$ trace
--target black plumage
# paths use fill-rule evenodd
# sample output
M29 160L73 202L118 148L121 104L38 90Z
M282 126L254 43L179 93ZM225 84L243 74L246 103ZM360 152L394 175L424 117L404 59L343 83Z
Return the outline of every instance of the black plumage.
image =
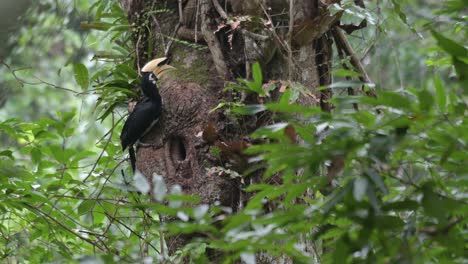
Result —
M160 116L162 109L162 101L155 83L154 84L147 80L152 73L143 75L142 85L142 89L145 95L144 99L138 103L128 117L122 130L120 138L123 150L125 150L128 146L133 145L149 131L157 122Z
M141 138L145 136L158 121L162 111L162 99L159 93L157 85L157 80L164 72L174 68L167 65L159 66L160 63L166 59L164 58L149 61L142 69L142 75L141 88L145 97L138 103L128 117L123 127L120 137L122 148L124 151L127 147L129 148L130 160L133 171L136 169L135 163L136 163L135 151L133 145L138 143Z

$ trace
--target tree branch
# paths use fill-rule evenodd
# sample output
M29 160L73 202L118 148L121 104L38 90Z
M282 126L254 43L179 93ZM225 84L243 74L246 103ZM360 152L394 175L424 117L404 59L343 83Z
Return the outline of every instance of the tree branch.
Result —
M229 79L230 75L226 64L224 58L221 46L219 42L213 32L209 27L211 23L209 16L208 18L208 13L211 5L209 0L201 0L201 31L204 38L209 48L217 71L221 78L225 80Z
M353 66L357 72L361 74L360 80L365 83L372 83L364 67L358 57L349 43L346 38L346 37L340 28L336 27L335 27L333 31L332 31L334 39L338 49L339 49L343 50L346 55L350 58L350 62ZM367 95L372 97L376 97L376 94L374 90L365 91Z
M17 82L22 86L25 84L34 85L46 84L47 85L53 88L73 93L74 95L79 94L79 92L74 91L74 90L56 85L43 80L33 75L34 78L40 82L29 82L24 80L17 76L16 72L22 70L29 69L29 67L25 68L15 69L11 69L11 67L6 63L2 60L0 60L0 64L4 65L11 73Z
M41 215L49 219L56 224L68 232L74 235L80 239L98 248L103 251L111 251L107 248L105 244L101 245L95 241L85 237L80 234L75 232L62 223L58 220L53 217L40 209L30 205L26 203L24 203L25 207L30 208L30 210L36 211L37 212Z

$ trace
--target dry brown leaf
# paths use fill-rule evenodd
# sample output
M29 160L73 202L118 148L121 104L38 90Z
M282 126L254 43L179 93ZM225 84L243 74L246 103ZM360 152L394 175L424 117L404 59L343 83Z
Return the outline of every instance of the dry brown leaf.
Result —
M203 131L202 138L204 141L210 144L214 143L219 137L219 135L217 130L213 122L209 122Z
M291 143L297 143L297 134L295 129L294 126L290 125L289 125L284 129L284 133L291 141Z
M283 84L282 84L279 91L282 93L284 93L287 87L287 85Z

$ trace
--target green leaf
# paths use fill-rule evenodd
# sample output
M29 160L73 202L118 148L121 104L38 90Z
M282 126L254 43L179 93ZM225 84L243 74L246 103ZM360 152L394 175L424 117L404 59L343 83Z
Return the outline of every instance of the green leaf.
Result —
M418 95L420 110L423 112L429 112L432 107L434 103L434 99L431 93L424 89L418 93Z
M468 85L466 85L466 81L468 80L468 62L467 64L466 60L462 60L459 58L453 57L453 64L460 79L460 80L465 81L464 92L466 95L468 92Z
M220 102L217 106L209 111L209 115L210 114L215 111L229 105L229 103L227 102Z
M281 105L286 107L290 105L289 104L291 96L291 89L287 89L282 95L280 98L279 103Z
M77 83L83 90L87 90L89 85L89 76L87 68L81 63L77 63L79 64L74 64L74 68L73 66L75 80Z
M261 87L263 80L262 72L260 66L261 65L257 62L252 65L252 72L253 78L255 85L261 89Z
M23 199L25 199L32 203L50 203L50 200L43 193L35 191L27 191L24 196Z
M409 29L415 33L417 33L415 29L408 23L406 15L401 9L401 7L398 1L396 0L392 0L393 6L394 6L393 10L399 17L406 26L408 26Z
M42 236L44 236L44 230L40 229L35 229L29 236L29 241L31 242L38 238Z
M78 207L78 215L83 215L89 213L95 205L95 201L93 200L84 200Z
M257 136L262 136L270 134L272 132L277 132L283 129L287 126L288 126L288 123L282 122L280 123L278 123L262 127L256 130L253 135Z
M91 60L96 60L96 61L100 59L110 59L114 60L123 59L126 57L123 55L121 55L114 52L108 51L97 51Z
M66 155L66 153L60 146L56 145L51 145L44 149L44 151L45 151L52 157L60 163L65 164L67 164L69 156Z
M345 260L350 256L349 252L350 250L350 246L348 242L347 236L343 236L336 242L335 247L333 251L333 264L336 264L349 263Z
M81 21L80 27L81 29L90 30L96 30L105 31L109 29L112 25L111 23L102 22L98 22L88 23L87 21L83 21L82 23Z
M74 151L76 155L75 154L72 161L72 162L76 162L87 158L93 157L96 153L92 151L88 150L79 151L77 155L76 152L77 151Z
M8 159L14 160L13 153L11 150L3 150L5 151L0 151L0 156L4 156L10 158Z
M241 106L233 108L232 111L235 113L243 115L253 115L266 110L266 107L263 105L259 104L257 105L253 105Z
M434 79L435 86L436 98L435 99L439 109L442 113L445 113L446 111L446 101L447 101L445 89L442 82L438 76L435 76Z
M42 155L42 153L40 149L38 148L33 148L31 151L31 155L32 161L36 164L37 164L41 161Z
M383 229L396 229L400 228L404 226L404 223L399 217L387 215L380 215L375 217L374 219L376 227Z
M351 184L347 184L345 187L341 188L335 190L331 195L327 196L326 200L323 204L322 209L325 214L327 214L339 203L343 200L346 194L350 191L353 186Z
M376 171L372 169L368 169L365 174L370 178L375 185L382 193L386 194L389 192L380 174L376 172Z
M468 57L468 50L462 45L458 43L451 39L447 38L441 34L433 30L431 30L432 35L436 38L437 41L439 46L445 51L449 54L455 57Z
M428 183L423 186L423 193L424 195L422 200L422 204L427 215L435 217L442 223L447 221L446 217L447 213L451 212L461 205L457 201L447 197L444 197L436 193L432 189L432 183Z
M44 130L40 130L34 133L34 138L37 140L57 139L60 137L56 134L49 131Z
M291 203L298 197L304 194L309 186L308 186L304 184L294 184L296 185L292 185L287 188L287 194L285 198L285 203L287 204Z
M376 194L375 190L376 189L371 186L368 186L367 191L367 195L369 202L376 213L380 213L381 209L381 203Z
M121 64L116 67L116 71L120 74L125 74L125 78L126 77L129 79L134 79L138 78L138 75L134 68L133 68L126 64Z
M332 73L334 76L351 77L361 77L362 75L363 74L354 71L342 69L340 69L332 71Z
M62 123L66 124L70 122L71 119L75 116L75 112L73 111L69 111L71 112L67 112L61 113L61 115Z
M419 207L419 203L415 201L411 200L405 200L401 201L398 201L385 203L382 207L382 209L387 211L391 210L400 211L404 211L408 210L410 211L415 210Z
M424 196L422 202L426 213L427 215L435 217L439 219L443 219L445 216L445 209L441 206L443 206L441 201L439 197L435 193L430 190L426 189L424 192Z
M258 95L265 96L266 94L264 90L262 88L261 84L259 84L255 82L247 82L247 84L246 84L250 91L253 92L257 93Z
M377 99L368 97L364 97L360 100L368 104L381 105L395 108L397 109L412 110L412 101L406 96L397 92L393 91L380 91Z
M321 114L322 112L320 108L318 107L309 107L303 106L296 104L289 104L273 103L269 103L264 106L269 110L274 112L289 113L296 113L301 114L306 116L311 115Z

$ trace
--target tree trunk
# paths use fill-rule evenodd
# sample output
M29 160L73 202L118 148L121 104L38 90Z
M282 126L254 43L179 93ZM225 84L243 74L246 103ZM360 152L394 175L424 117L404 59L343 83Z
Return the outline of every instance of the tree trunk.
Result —
M206 205L218 202L236 212L248 197L244 197L240 190L238 181L213 172L212 167L220 166L242 172L248 164L240 152L250 143L242 139L256 128L272 121L250 117L238 122L229 118L222 109L209 113L221 100L232 101L232 95L223 91L226 82L240 78L250 78L250 65L257 61L261 64L265 83L270 82L280 87L302 84L304 91L298 101L305 106L320 105L324 111L330 111L332 107L328 100L332 95L329 89L319 91L318 87L327 85L331 83L332 38L331 29L338 24L341 13L331 15L327 10L326 4L318 0L251 0L247 1L197 0L162 1L121 0L130 22L138 26L148 20L152 30L138 30L134 37L138 70L150 58L167 56L171 65L177 68L172 75L161 82L160 92L163 98L163 114L158 126L143 139L147 143L153 143L156 147L141 147L137 153L137 168L152 182L153 175L162 175L169 188L176 184L180 185L184 193L198 195ZM169 255L188 241L189 237L167 238ZM264 256L260 254L256 259L261 263L292 263L289 259ZM209 150L213 145L221 148L221 160L212 156ZM241 96L245 103L254 103L258 99L251 96ZM313 241L304 241L306 249L312 252Z

